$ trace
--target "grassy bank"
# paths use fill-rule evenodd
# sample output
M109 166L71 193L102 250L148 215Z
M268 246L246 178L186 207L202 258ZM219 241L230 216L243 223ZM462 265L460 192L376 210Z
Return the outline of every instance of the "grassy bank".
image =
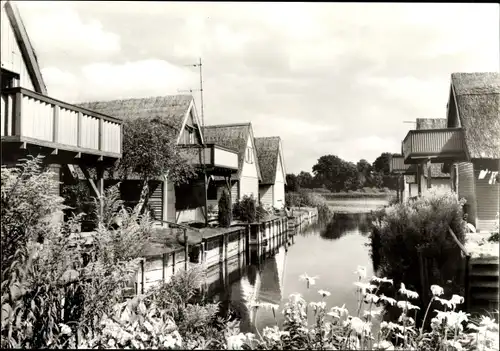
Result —
M347 192L329 193L325 193L321 194L326 200L345 199L388 199L396 196L396 192L380 192L376 193L358 192Z

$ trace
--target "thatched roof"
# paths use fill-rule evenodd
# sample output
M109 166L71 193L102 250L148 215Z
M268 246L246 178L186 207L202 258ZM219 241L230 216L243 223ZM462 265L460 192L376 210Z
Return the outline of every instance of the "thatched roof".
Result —
M243 165L247 143L249 137L253 142L253 133L251 123L242 123L238 124L212 125L203 127L203 136L205 143L209 144L213 143L235 151L238 153L238 169L237 180L240 177ZM255 156L255 161L259 180L262 180L258 157ZM256 156L256 153L254 149L254 155Z
M442 129L447 128L447 119L443 118L416 118L416 130L427 129ZM431 164L431 176L434 178L449 178L451 174L442 172L443 164L441 163ZM425 178L428 175L425 173Z
M416 128L417 130L424 129L442 129L447 128L447 119L445 118L417 118L416 121Z
M496 72L487 72L485 73L453 73L451 76L451 83L457 104L458 113L461 125L464 130L466 144L471 158L487 158L500 159L500 73Z
M257 153L258 161L262 177L261 184L274 184L275 182L277 168L278 162L280 143L280 137L276 136L272 137L265 137L255 138L255 145Z
M107 115L123 119L138 118L159 118L163 122L179 131L181 130L183 122L193 99L192 95L173 95L169 96L162 96L146 98L136 98L116 100L87 102L76 104L78 106Z

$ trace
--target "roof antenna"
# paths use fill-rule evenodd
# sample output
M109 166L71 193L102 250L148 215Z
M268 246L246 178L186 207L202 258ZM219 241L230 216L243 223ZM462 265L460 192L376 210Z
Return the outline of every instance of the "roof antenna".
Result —
M193 93L193 91L198 91L200 92L201 106L201 113L202 127L204 127L204 111L203 92L203 88L202 67L202 62L200 57L198 63L185 65L183 66L190 67L199 67L200 87L199 89L194 89L184 90L182 91L178 90L178 92L186 92Z

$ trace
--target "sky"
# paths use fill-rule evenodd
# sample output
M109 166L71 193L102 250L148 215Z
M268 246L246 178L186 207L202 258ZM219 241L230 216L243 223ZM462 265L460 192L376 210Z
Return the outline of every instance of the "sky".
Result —
M402 139L413 125L405 122L421 118L445 118L451 72L499 71L500 58L499 4L280 3L192 2L116 2L22 1L17 4L40 63L49 95L68 102L76 102L170 95L199 87L198 68L188 66L201 58L203 65L204 112L205 124L252 122L255 137L281 136L287 172L311 171L319 156L331 154L356 163L361 157L371 162L383 152L400 152ZM201 114L199 91L195 93L197 112Z

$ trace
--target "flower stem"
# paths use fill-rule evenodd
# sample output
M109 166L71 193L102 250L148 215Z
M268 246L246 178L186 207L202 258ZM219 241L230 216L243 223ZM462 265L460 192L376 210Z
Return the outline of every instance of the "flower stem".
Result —
M432 303L434 299L434 296L433 296L429 303L424 316L420 330L420 336L422 336L424 327L425 325L426 319Z

